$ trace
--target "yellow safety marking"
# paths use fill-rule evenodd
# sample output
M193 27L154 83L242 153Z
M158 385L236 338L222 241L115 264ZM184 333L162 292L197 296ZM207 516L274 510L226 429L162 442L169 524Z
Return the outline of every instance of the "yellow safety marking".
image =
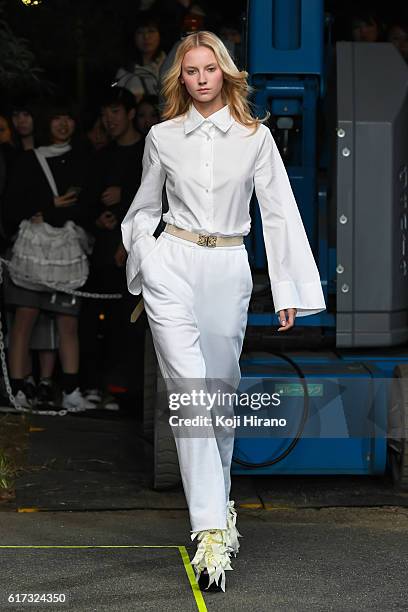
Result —
M197 606L198 612L207 612L207 608L201 591L196 580L194 571L191 565L188 553L185 546L180 546L179 549L184 565Z
M114 548L169 548L175 548L179 549L180 547L176 545L0 545L0 549L7 548L23 548L46 549L50 548L67 549L76 549L105 548L109 549Z
M297 510L297 507L293 506L288 506L276 504L275 505L269 504L265 504L265 510L269 511L276 510Z
M27 508L23 507L24 508L17 508L17 512L40 512L40 509L35 507L29 508L28 506Z
M264 507L262 503L243 503L238 505L239 508L256 509L261 509Z
M183 563L197 606L198 612L207 612L207 608L200 589L196 581L193 569L185 546L169 545L0 545L0 549L101 549L119 549L150 548L176 548L179 550Z
M30 426L29 429L30 434L32 432L36 432L45 431L45 428L41 427L38 427Z

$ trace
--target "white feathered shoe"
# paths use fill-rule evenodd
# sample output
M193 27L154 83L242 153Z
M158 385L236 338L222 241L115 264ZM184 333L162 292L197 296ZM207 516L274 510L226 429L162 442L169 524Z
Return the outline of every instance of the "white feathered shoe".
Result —
M191 562L196 574L196 579L202 590L221 590L225 592L225 570L233 570L230 564L229 548L226 539L226 530L215 529L213 530L205 530L192 533L191 538L193 540L197 537L199 542L196 553ZM221 577L221 586L219 583Z
M238 551L239 553L240 544L237 537L243 537L236 528L237 512L234 506L234 501L232 500L227 503L227 524L226 541L227 545L230 550L236 558Z

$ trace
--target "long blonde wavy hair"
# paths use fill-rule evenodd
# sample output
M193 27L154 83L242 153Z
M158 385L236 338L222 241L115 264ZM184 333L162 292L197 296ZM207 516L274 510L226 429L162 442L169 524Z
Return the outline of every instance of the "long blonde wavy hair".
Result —
M183 58L188 51L197 47L204 46L212 50L223 73L223 84L221 92L223 103L228 104L233 118L242 125L252 128L256 131L260 123L266 122L270 115L268 111L264 118L253 117L251 113L252 104L247 100L253 89L247 82L248 73L244 71L239 71L222 41L214 33L207 31L199 31L184 38L177 49L174 61L171 67L167 72L163 80L161 92L165 100L162 116L163 120L172 119L187 112L192 102L192 98L180 80Z

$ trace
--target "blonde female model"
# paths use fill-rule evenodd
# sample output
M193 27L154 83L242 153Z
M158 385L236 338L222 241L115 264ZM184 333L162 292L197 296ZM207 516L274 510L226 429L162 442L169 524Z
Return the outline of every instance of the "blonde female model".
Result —
M286 331L294 325L295 317L315 314L326 309L319 275L282 159L269 129L259 119L252 116L247 98L250 91L246 72L238 70L221 40L211 32L201 31L188 36L180 43L172 66L166 74L162 90L166 103L162 123L152 126L146 138L141 185L122 224L123 243L128 253L127 274L129 292L136 294L143 292L144 303L161 372L168 388L188 388L198 381L227 381L227 386L237 388L240 378L239 362L247 321L247 312L253 286L251 272L243 239L250 231L249 205L254 187L260 208L273 300L281 325L278 331ZM210 427L205 432L174 433L183 485L188 505L193 539L197 537L199 544L192 562L200 588L225 591L225 570L231 570L231 557L239 548L234 502L229 499L231 482L230 473L234 440L233 429ZM169 211L162 217L167 226L157 239L153 235L161 217L162 188L166 178ZM193 405L183 411L195 416ZM231 407L225 407L225 412L231 415Z

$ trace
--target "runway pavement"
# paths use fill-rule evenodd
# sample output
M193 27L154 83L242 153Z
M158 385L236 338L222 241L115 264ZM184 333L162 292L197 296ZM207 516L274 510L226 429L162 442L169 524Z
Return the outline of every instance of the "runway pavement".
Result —
M238 528L243 535L240 554L232 561L233 571L227 573L227 593L201 593L194 582L189 561L194 556L196 544L189 539L190 524L182 488L164 493L150 490L151 451L136 421L94 414L65 417L31 417L29 469L18 479L16 501L0 506L0 610L58 610L78 612L98 611L177 612L200 610L235 612L315 611L408 610L408 495L396 495L387 479L311 477L233 477L232 496L238 506ZM23 594L54 594L65 601L29 603L21 601Z
M359 509L326 508L287 510L239 510L239 528L243 536L239 555L232 563L234 570L227 573L227 592L201 594L192 588L182 556L183 546L191 559L194 549L188 538L188 518L185 510L154 510L82 512L0 513L1 568L0 610L64 610L72 612L94 611L187 612L198 610L237 612L242 611L306 611L407 610L407 574L408 510L395 508ZM57 593L66 596L66 603L34 604L8 604L9 595L19 593Z

